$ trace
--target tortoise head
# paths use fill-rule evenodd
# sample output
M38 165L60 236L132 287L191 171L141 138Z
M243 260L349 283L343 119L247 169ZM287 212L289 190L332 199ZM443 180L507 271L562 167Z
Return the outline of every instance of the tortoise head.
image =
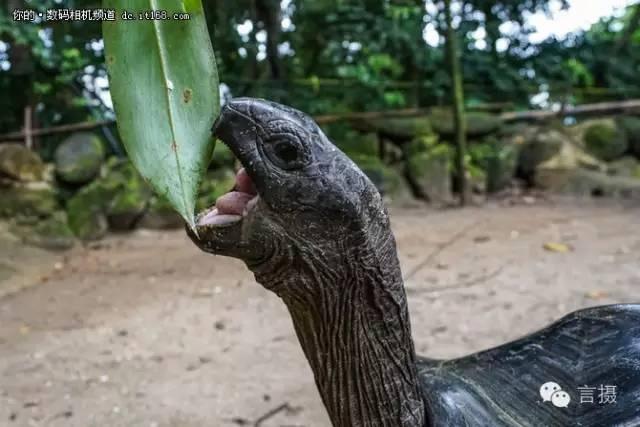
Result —
M191 238L203 251L241 259L252 269L261 283L266 286L271 282L281 282L277 277L259 279L258 274L267 275L293 268L298 269L315 261L326 263L334 257L338 260L344 257L348 239L361 234L373 218L383 214L386 219L380 196L375 187L350 159L332 144L312 119L297 110L265 100L238 98L225 105L213 129L214 135L227 145L243 166L236 178L235 188L217 200L216 205L199 214L195 232L189 232Z

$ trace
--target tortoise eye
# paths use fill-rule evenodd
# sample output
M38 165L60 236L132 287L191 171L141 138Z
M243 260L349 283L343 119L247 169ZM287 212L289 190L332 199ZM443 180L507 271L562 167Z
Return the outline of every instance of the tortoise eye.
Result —
M309 156L307 151L299 139L294 135L279 135L265 141L265 151L270 161L276 166L286 170L291 170L301 168L307 164Z

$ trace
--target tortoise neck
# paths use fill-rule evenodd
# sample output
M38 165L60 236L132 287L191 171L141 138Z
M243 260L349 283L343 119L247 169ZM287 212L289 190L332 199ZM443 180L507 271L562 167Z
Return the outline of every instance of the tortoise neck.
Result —
M327 271L316 268L313 278L309 279L309 268L298 288L314 290L312 297L307 293L281 295L291 314L298 338L314 373L316 384L334 426L355 427L365 426L422 427L426 425L426 411L417 375L416 356L412 339L407 303L393 235L387 227L386 233L372 233L381 237L377 242L350 259L349 267L346 272ZM308 280L316 281L312 285Z

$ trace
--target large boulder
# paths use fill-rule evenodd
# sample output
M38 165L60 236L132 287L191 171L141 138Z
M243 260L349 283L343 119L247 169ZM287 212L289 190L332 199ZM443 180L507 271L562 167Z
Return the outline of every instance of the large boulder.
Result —
M210 168L214 169L225 168L233 168L235 163L236 159L233 153L227 145L219 141L216 141L215 146L214 153L210 164Z
M499 117L488 113L476 112L465 112L466 128L466 135L471 138L476 138L485 136L499 130L503 123ZM433 128L435 132L445 137L449 138L455 134L455 126L454 117L452 111L447 109L434 109L430 117Z
M235 174L232 169L219 169L221 170L209 171L204 177L200 186L198 198L196 201L196 209L199 211L213 206L218 198L231 190L235 185Z
M159 230L176 229L184 227L184 220L166 200L158 196L154 196L150 201L147 209L144 215L140 220L138 224L140 228L155 230Z
M349 156L372 156L377 157L379 154L379 144L378 135L372 132L364 133L353 131L344 133L339 139L334 139L333 141L339 149Z
M67 210L69 225L76 236L80 239L86 241L98 240L104 237L107 233L109 228L106 213L106 205L113 197L116 189L108 188L101 181L96 181L79 190L67 203Z
M440 143L432 139L422 138L412 142L406 151L407 161L407 175L415 192L418 196L436 204L447 204L451 202L452 198L452 172L451 168L453 156L453 151L451 147L444 143Z
M493 138L490 138L482 143L470 146L469 151L472 163L484 171L486 179L485 186L487 192L491 193L500 191L508 187L511 183L516 174L518 164L519 152L519 146L506 141L499 141Z
M606 165L587 153L576 144L569 142L563 145L558 153L551 158L541 164L536 168L534 180L535 185L540 188L560 192L565 188L576 188L573 184L574 180L583 175L581 171L589 171L601 174L606 175Z
M627 135L631 153L640 159L640 117L630 116L620 117L619 122L618 122Z
M15 183L0 187L0 217L10 218L17 217L45 217L59 209L59 205L55 190L48 183L42 182L34 182L30 183Z
M50 250L67 250L72 248L76 242L75 237L68 224L65 211L57 211L48 217L34 222L25 222L15 221L12 228L11 232L22 239L24 243L34 246Z
M398 143L402 143L407 142L417 137L433 134L430 118L426 116L420 116L418 117L405 117L359 120L353 122L354 127L365 132L373 132L378 134L383 137Z
M543 188L552 192L574 196L591 197L595 196L602 197L609 197L627 199L640 200L640 179L629 178L609 175L603 172L581 168L565 170L547 170L543 168L539 172L538 177L538 181Z
M528 178L533 176L537 167L541 164L557 155L566 144L571 144L571 138L559 130L531 127L515 135L511 139L512 143L520 146L518 162L518 168L522 175Z
M385 200L389 202L402 203L410 201L413 197L407 183L403 177L401 171L391 166L384 164L379 158L374 156L361 155L352 157L352 159L358 166L368 177L376 187Z
M609 120L602 120L598 123L595 123L585 128L583 139L585 150L597 158L604 161L612 161L619 158L626 153L629 147L629 143L627 133L614 119Z
M625 156L613 162L610 162L607 166L607 172L609 175L640 179L640 161L632 156Z
M153 194L151 189L128 160L110 164L108 172L103 179L110 182L106 185L117 187L117 190L106 207L106 214L110 229L116 231L125 231L133 229L144 213Z
M80 189L67 203L67 211L69 219L69 224L76 236L83 240L96 240L105 236L109 228L118 231L128 230L134 227L144 213L153 193L128 160L109 159L101 177Z
M72 135L61 143L55 151L54 158L57 176L62 181L69 184L79 185L89 182L98 176L105 157L105 152L103 144L100 138L93 133L80 132Z
M6 143L7 144L0 144L0 178L4 177L14 181L27 182L34 182L43 180L45 172L45 165L36 153L22 145Z

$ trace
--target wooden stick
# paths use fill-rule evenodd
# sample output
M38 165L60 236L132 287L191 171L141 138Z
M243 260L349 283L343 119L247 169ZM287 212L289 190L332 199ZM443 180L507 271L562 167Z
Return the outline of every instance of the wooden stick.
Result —
M552 111L535 110L516 112L508 112L500 114L499 116L503 121L538 120L543 120L557 117L561 117L579 115L600 114L605 113L609 114L623 112L640 111L640 100L627 100L629 101L606 102L590 104L586 104L574 107L568 107L556 112Z
M30 133L33 136L41 136L84 130L92 129L107 125L111 125L116 122L113 120L105 120L101 121L91 121L55 126L38 129L32 129ZM0 135L0 140L20 140L25 138L25 131L18 131Z

